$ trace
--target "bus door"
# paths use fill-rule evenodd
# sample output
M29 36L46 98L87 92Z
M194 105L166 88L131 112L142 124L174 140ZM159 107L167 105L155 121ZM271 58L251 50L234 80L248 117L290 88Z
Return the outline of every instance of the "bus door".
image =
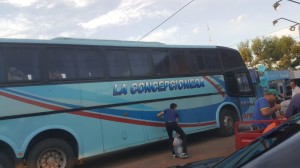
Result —
M241 69L243 70L238 70L225 73L225 79L227 88L227 92L229 96L235 99L236 104L239 108L241 113L241 116L242 120L248 120L252 119L252 113L254 109L254 104L256 99L253 84L252 84L250 76L247 70Z

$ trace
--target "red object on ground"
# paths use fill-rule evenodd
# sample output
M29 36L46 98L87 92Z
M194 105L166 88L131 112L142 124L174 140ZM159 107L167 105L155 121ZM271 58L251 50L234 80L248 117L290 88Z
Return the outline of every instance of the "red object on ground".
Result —
M287 120L282 118L283 117L278 117L277 119L273 120L256 120L250 121L236 122L235 127L235 146L237 150L247 145L258 138L265 133L276 127L280 124ZM271 123L268 127L264 129L252 130L251 129L252 124L256 124L254 123ZM243 129L244 126L244 131L240 131L239 129Z

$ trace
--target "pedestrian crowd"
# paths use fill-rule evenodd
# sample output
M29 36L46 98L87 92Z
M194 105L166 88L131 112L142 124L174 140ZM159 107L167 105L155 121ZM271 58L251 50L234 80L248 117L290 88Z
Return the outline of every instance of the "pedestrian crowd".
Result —
M280 103L278 103L278 100L283 99L279 96L281 96L279 93L276 89L267 89L265 92L263 97L257 99L255 103L253 115L253 119L256 120L272 120L281 115L285 117L287 119L298 113L300 113L300 89L297 85L294 79L290 81L290 86L292 90L292 93L290 97L287 96L287 98L292 98L289 100L283 101ZM253 124L252 129L256 130L257 129L265 129L270 123L263 122L261 123L257 123ZM280 110L284 113L275 113L279 111L277 110Z

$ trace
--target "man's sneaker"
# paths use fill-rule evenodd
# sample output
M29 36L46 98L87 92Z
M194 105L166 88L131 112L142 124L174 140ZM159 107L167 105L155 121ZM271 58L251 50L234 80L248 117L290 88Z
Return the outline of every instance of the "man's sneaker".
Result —
M174 154L172 154L173 158L175 158L177 156Z
M188 154L184 153L181 155L181 158L188 158L189 157Z

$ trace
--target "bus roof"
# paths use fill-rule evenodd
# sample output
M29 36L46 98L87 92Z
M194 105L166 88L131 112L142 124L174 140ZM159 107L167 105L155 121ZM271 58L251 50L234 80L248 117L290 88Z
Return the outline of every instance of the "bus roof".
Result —
M34 44L53 44L74 45L83 45L104 46L112 46L131 47L148 47L169 48L217 48L217 46L209 45L168 45L163 43L157 42L150 42L130 41L112 40L92 39L73 38L61 37L60 37L48 40L36 39L18 39L0 38L0 43L13 43Z

